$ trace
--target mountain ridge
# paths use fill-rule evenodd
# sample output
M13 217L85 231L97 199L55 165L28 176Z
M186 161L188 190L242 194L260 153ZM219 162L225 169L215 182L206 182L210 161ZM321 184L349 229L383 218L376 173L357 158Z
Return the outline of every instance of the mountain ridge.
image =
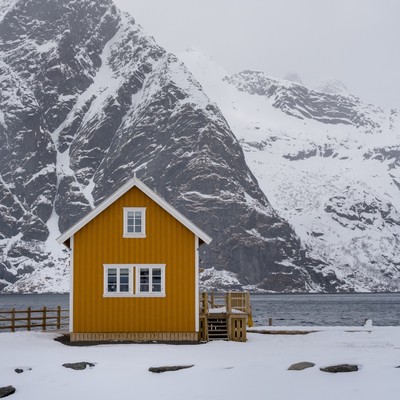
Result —
M325 262L326 268L335 271L336 276L342 281L344 290L367 291L398 291L400 279L399 269L400 261L398 254L400 229L399 218L400 203L398 158L400 153L400 122L398 109L382 109L364 102L356 96L318 92L312 87L271 77L262 72L249 70L235 74L229 74L209 57L193 50L179 55L201 83L209 95L220 107L243 147L248 165L257 178L260 186L278 213L288 220L311 255ZM341 118L331 118L336 113Z
M8 9L0 23L0 58L5 72L1 81L3 97L0 102L0 154L3 158L0 167L0 218L2 222L0 232L0 285L4 292L43 292L68 290L68 252L55 243L55 238L112 193L137 171L139 178L215 239L208 248L201 247L202 267L233 271L242 285L254 289L281 291L337 291L341 284L334 273L323 268L324 263L308 255L290 226L271 206L245 162L243 151L217 105L211 101L186 67L175 57L164 50L138 26L133 18L119 11L110 0L93 1L32 0L15 3Z

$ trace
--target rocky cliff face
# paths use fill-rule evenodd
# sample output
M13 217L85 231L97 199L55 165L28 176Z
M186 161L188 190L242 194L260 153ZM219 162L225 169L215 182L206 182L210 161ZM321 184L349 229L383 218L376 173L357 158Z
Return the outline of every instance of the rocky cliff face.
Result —
M0 4L0 182L0 287L5 291L63 291L68 289L67 251L55 243L56 237L117 189L137 171L140 178L213 238L212 244L201 251L201 267L230 271L237 279L226 285L283 291L326 290L335 291L341 283L325 263L309 256L289 224L274 211L245 162L243 151L216 104L211 102L197 82L180 61L155 43L130 16L120 13L110 0L23 0L14 2L3 0Z
M247 162L273 207L288 220L310 254L326 263L323 271L333 270L342 283L338 286L345 290L370 291L400 290L400 167L399 162L400 124L399 111L395 109L387 110L366 103L357 97L347 93L343 84L331 81L320 85L318 91L301 83L301 78L286 80L273 78L261 72L247 71L232 75L228 74L206 56L196 51L189 51L179 56L200 81L212 100L217 102L243 147Z

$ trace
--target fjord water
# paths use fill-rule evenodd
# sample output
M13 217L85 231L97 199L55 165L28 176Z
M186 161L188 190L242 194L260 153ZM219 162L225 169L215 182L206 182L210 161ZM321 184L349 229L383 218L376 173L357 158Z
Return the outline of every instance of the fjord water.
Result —
M272 318L273 325L290 326L308 326L312 325L327 326L359 326L364 325L366 319L371 319L374 325L385 326L400 326L400 293L374 293L372 294L293 294L251 295L252 308L255 325L268 325L268 319Z
M400 326L400 293L369 294L287 294L251 295L253 318L255 325L268 325L268 319L272 318L273 325L284 326L308 326L312 325L327 326L362 326L366 319L371 319L374 325L385 326ZM59 305L63 308L69 308L69 294L42 294L20 295L10 295L0 294L0 310L19 309L25 309L30 306L34 308L40 308L44 306L51 308Z

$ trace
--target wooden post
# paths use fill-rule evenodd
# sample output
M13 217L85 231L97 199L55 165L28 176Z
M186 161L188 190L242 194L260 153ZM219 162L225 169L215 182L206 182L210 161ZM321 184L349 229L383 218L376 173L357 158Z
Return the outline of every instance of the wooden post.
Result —
M211 308L214 308L214 294L212 291L211 296Z
M208 294L207 292L203 292L203 312L206 316L208 313Z
M46 306L43 307L42 316L42 328L45 332L46 328Z
M27 312L27 330L30 331L31 329L31 307L28 307Z
M232 310L232 306L231 301L232 299L231 292L227 292L226 295L226 310L227 314L230 314Z
M272 327L272 318L269 318L268 322L270 327L271 325Z
M12 308L11 313L11 331L14 332L15 332L15 308Z
M57 329L60 329L61 325L61 308L59 305L57 308Z

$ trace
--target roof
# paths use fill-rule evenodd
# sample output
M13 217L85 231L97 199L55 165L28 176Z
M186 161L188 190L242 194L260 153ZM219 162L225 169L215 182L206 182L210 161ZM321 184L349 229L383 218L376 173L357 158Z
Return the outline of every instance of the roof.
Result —
M207 244L211 243L212 238L209 236L158 195L136 177L135 175L132 179L127 182L119 189L101 203L95 208L66 231L56 239L58 243L62 244L73 236L77 232L118 199L132 188L135 186L143 192L166 211L185 226L188 229L200 239Z

